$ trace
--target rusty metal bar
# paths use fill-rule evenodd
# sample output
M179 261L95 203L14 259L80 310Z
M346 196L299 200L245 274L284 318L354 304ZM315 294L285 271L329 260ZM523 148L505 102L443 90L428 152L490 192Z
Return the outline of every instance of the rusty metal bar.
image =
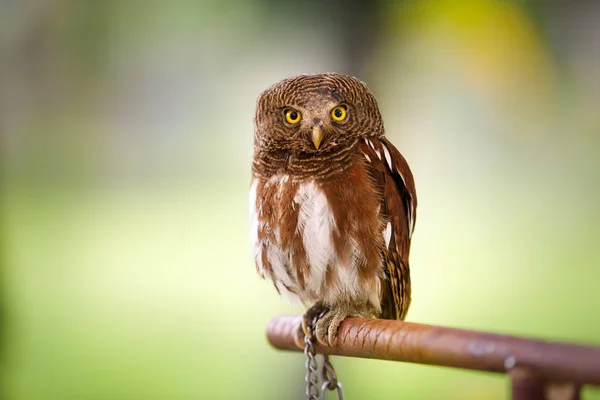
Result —
M529 339L518 337L398 321L371 319L348 318L340 326L337 343L334 347L317 346L317 352L325 354L410 362L503 373L518 368L525 368L544 382L550 382L600 385L600 347L588 346ZM295 333L301 317L295 316L279 316L270 321L267 330L267 337L273 347L284 350L302 351L295 342Z

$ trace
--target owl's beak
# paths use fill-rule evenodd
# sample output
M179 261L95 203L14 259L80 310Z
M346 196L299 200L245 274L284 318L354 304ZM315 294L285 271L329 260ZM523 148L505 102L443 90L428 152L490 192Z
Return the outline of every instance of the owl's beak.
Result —
M322 131L320 126L316 125L312 127L312 140L316 149L318 150L322 141L323 137Z

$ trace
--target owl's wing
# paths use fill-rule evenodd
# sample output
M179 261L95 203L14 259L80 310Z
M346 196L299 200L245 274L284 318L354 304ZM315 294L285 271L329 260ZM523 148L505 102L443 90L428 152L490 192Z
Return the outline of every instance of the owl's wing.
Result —
M389 319L404 319L410 303L410 280L408 260L409 256L411 236L415 226L417 201L414 180L407 162L397 149L385 138L377 138L373 137L364 139L360 146L369 166L369 170L382 196L381 205L381 213L386 224L384 232L385 247L382 252L386 263L385 271L388 279L381 296L382 318Z

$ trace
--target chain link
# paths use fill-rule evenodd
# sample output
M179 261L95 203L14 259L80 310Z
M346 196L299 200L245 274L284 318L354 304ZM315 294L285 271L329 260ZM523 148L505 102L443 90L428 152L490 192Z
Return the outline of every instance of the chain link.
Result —
M305 342L304 353L306 357L305 367L306 371L305 379L306 385L306 396L307 400L319 400L318 376L317 372L318 366L314 344L314 332L313 328L318 317L315 318L308 327L308 331L309 335L305 335ZM321 388L321 392L324 400L326 397L326 392L336 390L337 394L338 400L343 400L342 384L338 380L335 370L329 359L329 355L323 355L323 367L321 373L321 379L323 383Z
M326 390L332 391L336 390L337 394L338 400L343 400L342 384L338 381L336 372L333 366L329 360L329 356L324 354L323 359L323 366L322 371L321 378L323 382L321 390L323 395L323 399L327 398L326 397Z
M305 335L305 342L304 353L306 357L305 367L306 371L305 379L306 385L306 396L307 400L317 400L319 396L319 390L317 385L318 379L317 371L318 367L316 357L316 353L314 347L314 338L313 329L314 321L311 321L309 328L308 326L309 335Z

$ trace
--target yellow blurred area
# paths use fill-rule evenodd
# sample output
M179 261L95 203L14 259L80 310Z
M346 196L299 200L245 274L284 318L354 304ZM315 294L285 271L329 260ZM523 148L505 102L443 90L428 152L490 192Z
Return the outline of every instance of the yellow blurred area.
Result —
M596 316L600 314L600 209L600 77L599 73L600 2L459 1L301 2L262 0L115 2L23 0L0 3L0 133L2 296L1 397L8 399L155 399L304 398L304 356L274 352L263 336L269 319L279 313L301 313L281 299L270 284L259 279L250 256L247 211L255 99L262 90L279 79L296 74L333 71L355 74L372 88L382 110L388 137L407 158L415 176L420 204L411 254L413 301L408 317L411 321L600 345ZM381 360L333 359L347 398L506 399L508 383L503 376ZM585 399L600 399L600 390L585 388Z
M533 101L554 103L556 87L556 67L534 22L528 18L523 9L511 3L492 0L469 2L456 0L440 2L433 0L417 1L415 8L410 14L401 12L396 26L410 26L408 34L414 40L431 41L433 49L447 61L446 67L451 68L470 86L484 96L496 98L509 102L520 102L524 100L507 95L507 91L520 90L524 96L534 96Z

